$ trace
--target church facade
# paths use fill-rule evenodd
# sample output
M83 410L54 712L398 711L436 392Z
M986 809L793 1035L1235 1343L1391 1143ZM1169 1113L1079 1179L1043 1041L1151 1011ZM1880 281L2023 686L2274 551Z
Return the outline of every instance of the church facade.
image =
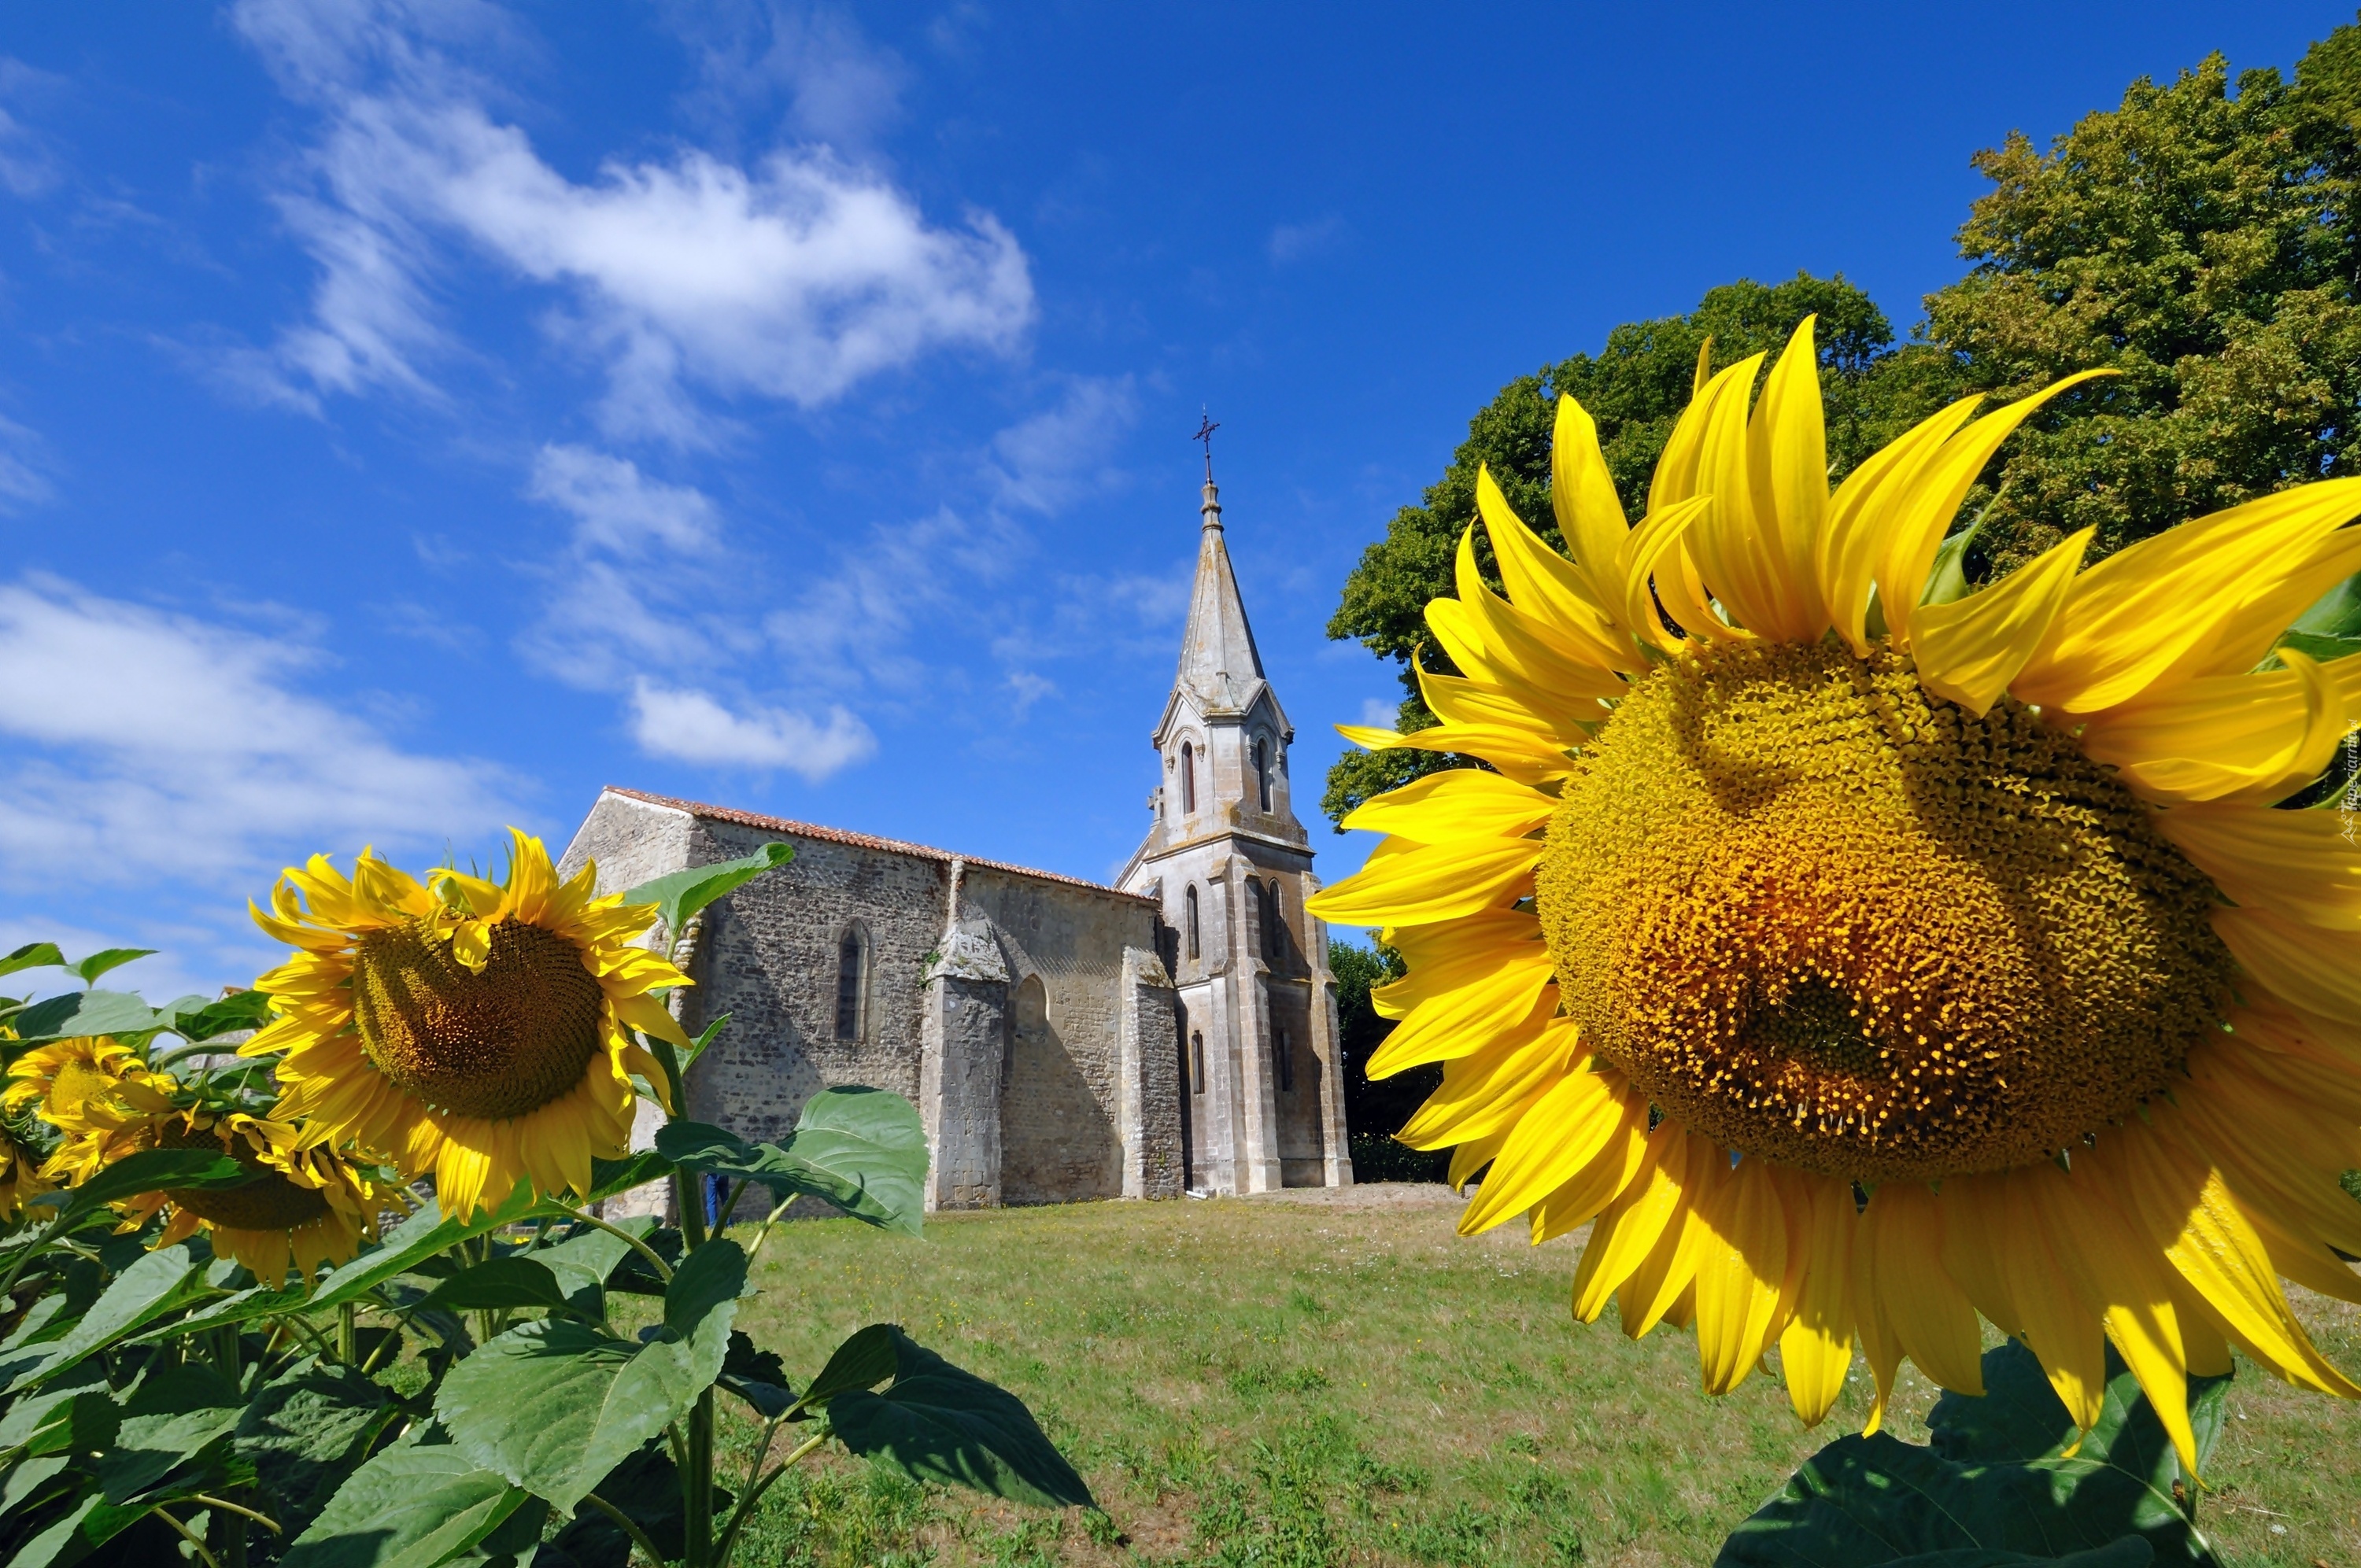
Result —
M928 1207L947 1209L1350 1183L1325 927L1305 910L1315 883L1308 836L1289 805L1289 724L1264 674L1224 544L1218 498L1209 477L1202 499L1200 556L1178 674L1152 738L1160 762L1149 830L1114 887L925 847L613 786L603 791L560 861L565 875L595 860L602 892L786 842L795 859L722 898L667 938L696 986L682 997L689 1031L727 1013L730 1023L688 1074L686 1113L759 1140L783 1135L819 1087L860 1083L895 1091L917 1104L931 1143ZM653 1137L650 1106L636 1141Z

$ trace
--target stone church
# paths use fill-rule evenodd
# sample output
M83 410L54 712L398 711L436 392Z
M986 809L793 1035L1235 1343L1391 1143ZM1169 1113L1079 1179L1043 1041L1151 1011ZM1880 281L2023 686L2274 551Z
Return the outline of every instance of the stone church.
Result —
M934 849L612 786L603 791L560 861L563 875L595 859L604 891L786 842L794 860L717 902L674 938L674 955L697 982L683 1001L689 1031L725 1013L730 1024L688 1075L686 1113L759 1140L787 1133L807 1097L824 1085L862 1083L901 1092L921 1110L931 1149L928 1206L945 1209L1350 1184L1334 1000L1324 926L1305 909L1316 883L1308 835L1290 807L1290 725L1264 673L1224 540L1221 505L1209 471L1202 496L1200 554L1177 677L1151 738L1159 761L1148 833L1112 886ZM643 1106L638 1142L653 1139L653 1107Z

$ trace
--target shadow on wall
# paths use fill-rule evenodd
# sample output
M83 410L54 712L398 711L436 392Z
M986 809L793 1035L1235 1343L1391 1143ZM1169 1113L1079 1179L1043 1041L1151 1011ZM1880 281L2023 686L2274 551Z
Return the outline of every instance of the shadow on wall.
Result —
M1010 1040L1001 1094L1001 1201L1007 1205L1051 1203L1121 1196L1120 1151L1115 1127L1049 1017L1045 988L1038 975L1027 975L1016 989Z

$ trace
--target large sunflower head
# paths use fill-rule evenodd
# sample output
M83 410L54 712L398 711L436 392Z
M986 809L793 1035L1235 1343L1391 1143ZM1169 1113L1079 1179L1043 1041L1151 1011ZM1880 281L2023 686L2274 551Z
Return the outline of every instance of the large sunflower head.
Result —
M2360 1301L2361 1211L2337 1187L2361 1140L2361 856L2336 812L2274 808L2320 776L2361 706L2361 657L2323 666L2275 642L2290 621L2361 564L2361 480L2311 483L2181 526L2081 571L2089 530L1974 593L1935 564L1961 499L2004 437L2068 381L1971 422L1975 398L1929 418L1829 488L1809 321L1752 397L1762 356L1706 374L1655 469L1645 518L1627 526L1587 414L1561 399L1551 461L1562 554L1535 536L1483 474L1478 516L1506 597L1481 575L1472 526L1458 546L1456 596L1430 604L1426 621L1460 674L1419 677L1438 726L1409 734L1347 729L1349 740L1481 758L1367 803L1346 823L1389 835L1314 911L1387 929L1409 972L1375 1000L1398 1023L1371 1073L1441 1061L1444 1085L1400 1135L1416 1147L1453 1147L1453 1180L1487 1171L1464 1230L1529 1214L1536 1241L1591 1222L1574 1304L1586 1321L1616 1297L1626 1332L1694 1321L1708 1390L1734 1388L1774 1343L1798 1414L1816 1423L1834 1403L1858 1343L1883 1397L1905 1354L1944 1387L1979 1393L1980 1316L2027 1343L2083 1427L2096 1420L2112 1338L2194 1465L2185 1377L2227 1370L2229 1345L2306 1387L2361 1396L2304 1336L2279 1278Z
M278 1286L291 1273L308 1280L323 1263L339 1264L356 1256L363 1239L377 1237L382 1213L406 1213L412 1205L408 1192L371 1160L350 1150L310 1144L294 1126L239 1113L214 1114L192 1110L156 1122L144 1147L221 1150L254 1175L252 1181L222 1190L164 1190L142 1195L120 1206L126 1232L137 1230L160 1212L166 1217L154 1245L170 1245L201 1231L208 1233L216 1255L233 1257L268 1285Z
M507 875L495 882L445 868L415 880L365 850L348 879L320 856L285 873L258 925L299 951L256 984L272 998L278 1017L239 1049L247 1056L279 1056L277 1119L303 1125L306 1143L386 1150L410 1173L432 1172L444 1212L459 1216L501 1202L522 1179L545 1193L589 1190L591 1159L627 1154L637 1075L660 1091L665 1078L630 1032L688 1043L654 992L689 982L665 958L633 945L654 923L654 908L595 895L594 866L560 883L542 841L512 829Z

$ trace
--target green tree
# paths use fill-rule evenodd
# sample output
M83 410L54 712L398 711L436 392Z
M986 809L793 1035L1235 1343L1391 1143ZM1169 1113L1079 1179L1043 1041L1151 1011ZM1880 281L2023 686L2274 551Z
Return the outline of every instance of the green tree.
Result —
M1993 188L1975 202L1958 238L1970 275L1927 298L1923 337L1947 352L1966 389L2018 394L2073 370L2106 367L2119 375L2068 395L2005 455L1978 546L1988 571L2010 568L2078 528L2097 526L2093 558L2191 518L2323 476L2351 473L2361 459L2361 310L2356 310L2356 173L2361 170L2361 28L2345 26L2307 51L2290 83L2268 68L2231 76L2217 54L2165 87L2136 80L2115 109L2088 115L2043 153L2020 131L1972 159Z
M1334 938L1330 945L1331 970L1336 980L1346 1123L1356 1180L1442 1180L1447 1169L1448 1154L1413 1151L1390 1137L1441 1083L1440 1065L1422 1066L1384 1080L1371 1080L1366 1066L1393 1029L1393 1023L1376 1013L1369 995L1373 987L1401 978L1406 970L1398 953L1381 945L1370 948Z

